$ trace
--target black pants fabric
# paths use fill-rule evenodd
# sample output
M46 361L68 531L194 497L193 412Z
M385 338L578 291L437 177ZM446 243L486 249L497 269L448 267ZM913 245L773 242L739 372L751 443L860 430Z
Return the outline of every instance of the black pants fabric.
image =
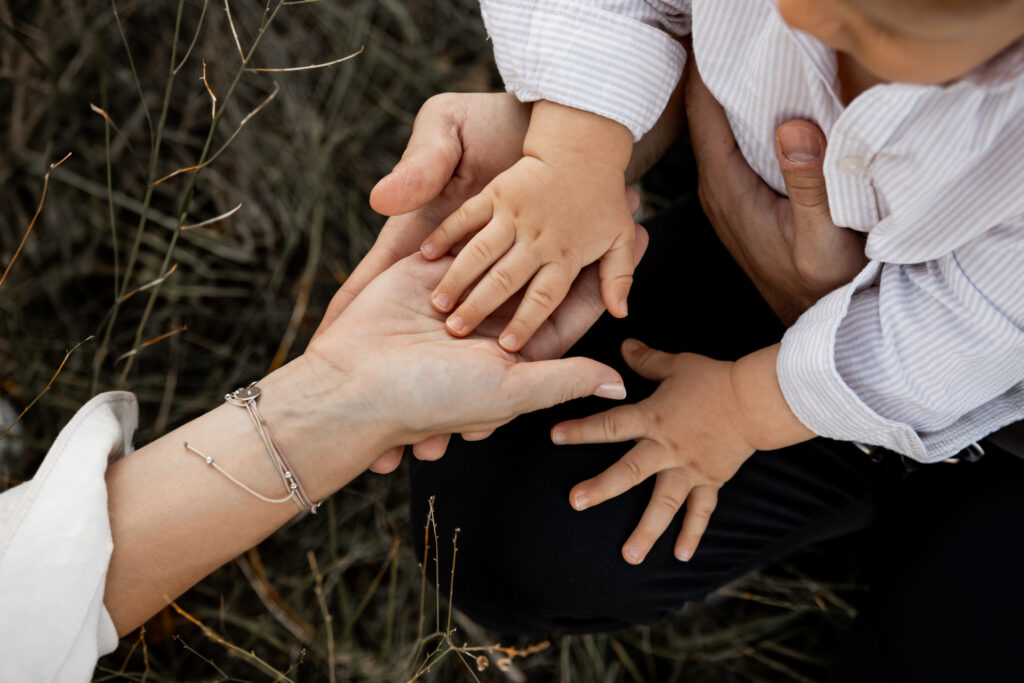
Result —
M913 661L904 646L940 649L972 628L982 642L992 626L981 615L1012 605L1024 608L1024 559L1019 532L1024 491L1024 462L1003 454L991 454L977 464L928 466L908 474L897 456L875 463L849 444L817 439L784 450L756 453L722 489L706 535L690 563L681 563L671 555L682 512L639 567L626 564L619 552L650 499L653 479L599 506L577 513L568 504L569 488L614 463L632 444L553 446L548 429L559 420L592 414L615 404L592 397L519 418L480 443L466 443L455 437L446 456L436 463L413 462L411 469L413 539L421 545L428 498L434 495L441 567L449 566L453 531L460 528L455 604L487 628L512 635L591 632L651 622L758 567L813 542L874 525L879 528L879 590L858 627L841 668L856 680L955 680L901 675L897 662ZM616 320L606 314L568 354L595 358L616 367L626 379L630 402L642 400L656 387L627 369L618 351L621 340L632 336L668 352L690 351L729 360L780 340L783 328L714 235L693 194L648 224L651 245L637 270L628 319ZM1024 643L1019 620L999 636L1014 637ZM988 577L1006 578L996 589ZM943 677L956 668L947 663Z

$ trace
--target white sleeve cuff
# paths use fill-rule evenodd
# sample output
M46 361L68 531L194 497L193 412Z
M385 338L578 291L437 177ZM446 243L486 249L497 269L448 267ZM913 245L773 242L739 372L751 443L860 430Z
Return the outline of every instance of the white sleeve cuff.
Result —
M59 435L33 479L0 495L7 500L0 508L0 660L6 679L24 681L88 681L99 656L115 650L118 641L114 626L103 604L106 574L113 546L108 515L105 475L108 461L121 456L131 448L131 439L137 423L137 402L128 392L110 392L97 396L80 409Z
M594 113L625 125L637 141L658 121L681 75L685 60L685 51L675 38L659 28L632 17L571 0L488 0L481 3L483 17L494 46L495 59L507 90L523 102L545 100Z
M836 332L847 311L853 294L859 289L872 283L880 271L881 263L871 262L852 282L826 296L809 309L786 333L782 342L777 363L778 379L786 401L798 419L812 431L821 436L842 441L855 441L883 447L923 462L940 460L952 454L928 450L912 426L882 417L865 404L843 380L837 368L835 357Z

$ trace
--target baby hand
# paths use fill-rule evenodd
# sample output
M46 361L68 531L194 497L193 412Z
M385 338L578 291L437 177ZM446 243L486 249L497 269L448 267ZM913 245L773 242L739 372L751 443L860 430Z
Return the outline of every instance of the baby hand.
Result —
M626 299L632 280L635 224L628 207L622 171L601 162L560 160L554 164L528 155L492 181L481 193L466 202L427 238L420 249L427 258L437 258L475 231L431 296L438 311L450 314L446 323L451 334L464 336L520 289L527 286L518 309L500 336L501 346L510 352L519 350L564 298L581 269L598 259L602 298L611 314L622 317L627 313ZM469 289L464 301L454 306Z
M629 339L621 347L627 364L641 376L662 383L650 397L633 405L623 405L595 415L558 424L551 431L555 444L606 443L636 440L636 445L614 464L600 474L575 486L570 492L570 504L579 511L619 495L653 475L657 476L652 497L639 523L622 548L623 557L631 564L641 563L657 539L666 531L685 500L686 511L673 554L685 562L692 557L716 506L718 490L756 450L741 433L742 420L733 387L732 370L735 364L686 353L674 355L655 350Z

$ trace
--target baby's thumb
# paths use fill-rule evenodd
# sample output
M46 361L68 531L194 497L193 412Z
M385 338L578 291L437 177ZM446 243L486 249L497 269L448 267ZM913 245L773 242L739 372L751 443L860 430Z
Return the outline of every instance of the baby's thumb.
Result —
M614 317L622 318L628 314L627 298L633 282L633 275L636 261L633 240L624 239L620 237L611 248L600 260L598 269L602 299L607 309Z

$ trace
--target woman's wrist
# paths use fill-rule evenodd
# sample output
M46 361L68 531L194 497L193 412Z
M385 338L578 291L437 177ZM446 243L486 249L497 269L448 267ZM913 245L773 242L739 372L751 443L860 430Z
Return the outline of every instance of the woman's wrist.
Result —
M393 445L387 421L374 413L371 398L375 392L361 385L360 378L340 373L334 368L326 368L315 359L305 355L297 358L260 380L261 396L259 406L274 439L295 471L310 497L315 501L323 500L366 469L376 456Z

